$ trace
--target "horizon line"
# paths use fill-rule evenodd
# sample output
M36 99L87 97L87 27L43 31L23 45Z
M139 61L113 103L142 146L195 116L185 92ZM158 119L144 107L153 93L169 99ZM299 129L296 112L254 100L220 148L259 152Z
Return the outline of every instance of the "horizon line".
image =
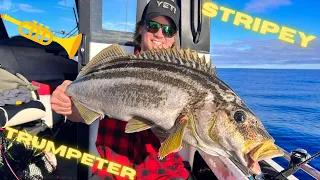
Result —
M273 70L277 69L282 70L320 70L320 68L279 68L263 67L236 67L222 66L224 67L219 66L221 67L216 67L216 69L268 69Z

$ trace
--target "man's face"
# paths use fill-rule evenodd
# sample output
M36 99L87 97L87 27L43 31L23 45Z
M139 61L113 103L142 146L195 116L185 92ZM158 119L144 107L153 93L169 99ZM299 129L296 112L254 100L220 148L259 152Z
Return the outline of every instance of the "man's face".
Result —
M146 29L146 24L145 24L141 26L139 30L139 34L141 35L141 50L146 51L144 50L160 49L164 48L165 49L170 47L173 45L175 36L174 36L170 38L165 36L162 32L162 28L157 31L159 32L154 33L148 32ZM164 25L168 25L174 27L174 25L172 21L168 18L164 16L159 16L157 17L152 19L152 21L154 21Z

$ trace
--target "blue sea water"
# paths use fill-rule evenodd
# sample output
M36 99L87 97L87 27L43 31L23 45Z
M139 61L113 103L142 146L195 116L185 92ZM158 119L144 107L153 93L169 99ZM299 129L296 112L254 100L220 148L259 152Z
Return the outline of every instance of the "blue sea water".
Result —
M217 69L218 77L230 86L241 98L248 106L260 119L270 134L274 137L276 144L289 152L298 148L302 148L306 150L312 155L320 151L320 70L304 70L260 69ZM303 180L314 179L299 170L295 175L298 178ZM320 171L320 157L319 156L309 164ZM288 162L283 158L275 158L276 162L284 167L288 167Z

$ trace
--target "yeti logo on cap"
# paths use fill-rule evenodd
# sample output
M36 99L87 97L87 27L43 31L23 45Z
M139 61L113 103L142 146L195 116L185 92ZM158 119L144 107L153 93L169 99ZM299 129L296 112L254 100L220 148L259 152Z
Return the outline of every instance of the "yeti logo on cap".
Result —
M157 1L158 7L162 7L166 9L168 9L175 14L176 13L176 9L175 6L167 2L161 1ZM175 1L173 0L172 0L173 2Z

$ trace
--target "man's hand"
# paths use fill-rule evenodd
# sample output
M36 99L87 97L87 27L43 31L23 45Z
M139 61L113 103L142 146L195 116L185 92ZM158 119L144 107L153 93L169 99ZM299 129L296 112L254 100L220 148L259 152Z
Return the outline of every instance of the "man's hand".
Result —
M65 91L68 85L69 85L73 82L72 81L66 80L59 86L58 86L52 94L51 99L51 106L52 108L56 113L61 114L65 116L71 115L72 113L72 103L70 97L68 97L65 93Z

